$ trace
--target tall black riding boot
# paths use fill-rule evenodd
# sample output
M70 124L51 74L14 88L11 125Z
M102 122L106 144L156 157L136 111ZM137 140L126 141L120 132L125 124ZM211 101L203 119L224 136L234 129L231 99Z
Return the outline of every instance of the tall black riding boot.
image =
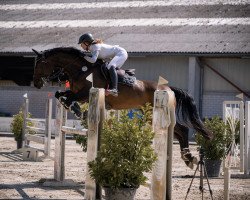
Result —
M114 96L118 96L117 86L118 84L118 76L116 70L114 66L111 66L109 70L110 75L111 79L111 88L108 89L107 92L112 95Z

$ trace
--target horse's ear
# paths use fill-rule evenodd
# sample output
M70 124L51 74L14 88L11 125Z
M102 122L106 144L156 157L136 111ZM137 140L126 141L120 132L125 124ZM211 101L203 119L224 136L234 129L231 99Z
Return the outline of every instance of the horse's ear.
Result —
M37 51L33 49L31 50L39 57L43 56L42 55L42 54Z

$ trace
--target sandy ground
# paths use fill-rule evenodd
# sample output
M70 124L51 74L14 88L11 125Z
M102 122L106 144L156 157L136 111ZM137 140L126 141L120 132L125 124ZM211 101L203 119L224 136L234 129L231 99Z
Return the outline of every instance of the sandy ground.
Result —
M23 161L21 154L12 154L11 152L16 149L16 144L13 138L9 137L0 137L0 199L61 199L83 199L85 191L84 186L86 163L86 153L83 153L79 145L73 140L66 140L66 173L65 175L66 179L71 179L78 184L78 186L70 187L43 187L40 179L53 179L53 162L51 159L47 159L41 162L35 162ZM181 200L185 198L194 171L186 167L184 163L180 158L179 147L178 145L174 145L173 176L173 200ZM244 176L237 171L233 171L232 173L235 178L232 178L231 182L230 199L239 200L250 200L250 178L244 178ZM223 199L223 176L216 178L209 178L209 182L213 193L213 198L216 200ZM199 189L200 181L199 175L195 178L187 199L202 199L202 197ZM147 187L141 186L137 191L136 196L136 200L145 200L150 199L150 191ZM211 199L209 193L206 180L204 179L204 199ZM197 155L196 147L191 145L192 152ZM52 157L54 150L54 140L52 140Z

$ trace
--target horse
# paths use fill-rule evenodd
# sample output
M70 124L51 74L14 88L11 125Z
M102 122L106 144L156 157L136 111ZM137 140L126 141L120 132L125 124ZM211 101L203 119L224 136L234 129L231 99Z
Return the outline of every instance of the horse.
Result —
M103 74L105 74L105 61L99 60L93 64L84 59L85 53L84 52L72 47L59 47L39 52L33 49L37 56L34 69L33 82L35 87L39 89L43 87L46 82L67 80L70 84L70 89L62 92L58 91L54 94L66 108L71 108L70 111L77 112L79 105L75 102L83 103L88 101L89 97L89 91L92 85L97 88L108 88L109 78ZM194 128L197 132L202 134L204 138L211 139L213 134L208 130L205 127L199 116L194 100L188 93L178 88L165 85L160 85L158 86L156 82L145 80L130 79L129 84L119 83L118 86L119 95L116 97L109 95L105 97L106 108L118 110L123 109L134 109L139 108L147 103L153 105L154 99L154 93L156 89L163 90L169 90L174 92L176 100L176 110L177 122L174 131L174 135L180 143L181 156L188 167L193 168L194 164L197 164L197 159L189 152L188 131L188 127ZM91 74L93 77L93 83L85 79ZM124 71L118 72L119 77L124 77ZM130 70L130 75L133 75Z

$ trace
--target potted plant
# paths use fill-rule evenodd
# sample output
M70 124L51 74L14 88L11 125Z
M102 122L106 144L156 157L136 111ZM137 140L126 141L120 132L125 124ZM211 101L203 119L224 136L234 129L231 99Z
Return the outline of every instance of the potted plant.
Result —
M10 126L11 130L11 131L14 135L15 140L17 143L17 149L23 148L22 147L22 135L23 119L24 121L23 116L23 112L21 108L18 113L19 114L13 115L13 121L12 121ZM32 122L28 122L28 125L31 126L32 126ZM34 131L29 131L30 134L34 134ZM29 119L31 116L31 115L29 112L28 115Z
M209 140L206 139L201 136L201 134L196 134L195 139L198 145L202 147L204 151L204 158L206 170L209 177L218 177L219 175L221 163L222 161L225 157L232 139L232 135L230 130L228 124L225 124L222 119L221 119L217 116L215 116L210 119L205 118L205 124L206 128L207 128L213 132L213 139Z
M127 114L127 111L121 111L119 118L113 116L104 122L101 138L101 146L96 159L93 161L88 163L90 175L96 182L98 184L104 188L106 199L112 200L113 199L125 200L133 199L138 187L146 182L147 178L144 174L144 172L149 172L152 168L153 164L156 160L156 156L151 145L154 135L151 124L152 108L148 105L142 109L142 113L138 112L135 112L131 120Z

